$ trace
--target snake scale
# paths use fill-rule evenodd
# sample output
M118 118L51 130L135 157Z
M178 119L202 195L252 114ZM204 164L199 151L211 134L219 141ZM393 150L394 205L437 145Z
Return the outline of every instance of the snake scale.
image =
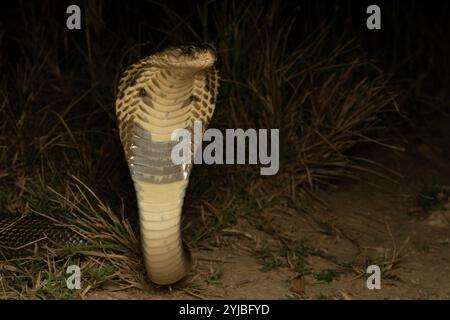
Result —
M174 283L182 279L190 269L190 255L181 238L181 216L185 193L192 168L190 164L173 164L170 151L177 142L170 139L175 129L186 129L192 132L195 121L202 121L205 130L213 114L218 93L219 79L218 72L214 66L216 59L216 51L212 46L205 44L201 45L184 45L168 48L149 56L130 66L123 74L118 86L116 102L116 112L120 138L134 185L138 202L141 240L144 260L149 278L155 283L165 285ZM64 245L76 244L80 241L76 236L63 228L52 225L37 217L20 219L8 217L0 217L0 249L4 256L12 252L6 248L20 248L28 242L36 242L41 237Z

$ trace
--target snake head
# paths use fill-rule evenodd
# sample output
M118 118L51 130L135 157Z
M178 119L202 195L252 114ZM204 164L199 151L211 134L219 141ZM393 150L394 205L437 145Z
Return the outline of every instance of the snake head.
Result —
M158 67L165 68L181 68L197 70L202 70L213 66L216 60L216 51L213 45L204 43L195 45L191 44L174 46L171 46L155 54L150 57L152 64Z

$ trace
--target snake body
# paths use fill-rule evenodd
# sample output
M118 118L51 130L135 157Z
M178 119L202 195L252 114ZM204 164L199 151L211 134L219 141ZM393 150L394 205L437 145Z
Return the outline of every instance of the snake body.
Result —
M218 89L219 76L214 66L216 59L216 51L209 45L171 47L149 56L130 66L123 74L118 86L116 102L116 112L120 138L135 188L138 203L143 255L148 276L155 283L165 285L175 283L184 277L190 269L190 253L182 243L180 223L185 192L188 184L191 164L173 164L170 151L177 142L171 140L172 133L177 129L187 129L192 132L195 121L202 121L204 130L213 115ZM52 227L48 223L32 221L28 218L19 220L9 217L0 219L0 252L4 255L9 252L6 248L20 248L25 243L33 242L43 235L47 238L55 237L55 242L66 244L75 244L80 241L73 233L58 227Z
M19 256L23 256L35 253L41 251L46 248L57 248L63 246L75 246L88 244L84 238L70 229L56 224L51 220L38 216L30 215L17 218L15 215L0 215L0 258L13 258Z

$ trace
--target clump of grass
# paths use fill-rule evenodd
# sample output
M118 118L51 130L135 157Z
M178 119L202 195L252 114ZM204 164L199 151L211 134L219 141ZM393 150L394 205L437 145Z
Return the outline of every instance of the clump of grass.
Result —
M84 237L92 244L74 252L88 257L99 258L106 261L111 269L119 271L114 275L121 277L124 283L130 286L141 287L144 282L143 279L145 273L142 267L139 242L135 232L131 225L130 220L125 217L123 209L118 213L113 212L107 205L102 202L92 190L74 176L75 184L68 183L65 192L64 196L56 191L52 190L57 196L61 206L67 213L70 228ZM100 274L103 274L104 268L102 267Z
M337 278L337 274L336 271L326 269L328 270L323 270L314 274L314 276L316 280L328 283L330 283Z
M268 246L263 247L263 248L256 250L256 257L259 262L262 266L259 271L266 272L273 270L286 265L284 259L280 258L276 251L271 250Z
M9 297L21 297L49 299L79 298L104 285L118 289L146 287L145 272L142 266L139 242L128 220L121 214L114 213L85 185L77 179L66 181L64 195L50 187L48 196L52 204L50 209L58 208L65 213L62 217L51 213L50 218L66 228L70 229L85 239L88 245L72 246L57 248L50 248L44 255L11 259L0 262L0 272L4 294ZM82 282L82 288L78 290L68 290L66 283L67 276L66 271L68 265L76 265L81 268ZM41 213L31 209L36 213Z
M306 275L311 273L311 267L303 260L305 259L298 259L295 265L293 270L297 273L299 274Z
M211 284L216 283L220 283L221 278L222 278L224 271L224 269L223 265L220 265L215 268L212 268L209 276L207 280L207 282Z
M321 26L313 33L297 42L291 40L296 38L296 13L279 3L266 4L261 6L240 2L200 4L196 13L177 23L186 26L193 24L208 25L199 32L190 32L188 27L178 36L199 41L210 41L216 43L219 54L219 67L222 77L221 93L212 126L222 128L228 127L251 128L280 128L280 171L277 176L265 180L271 190L277 189L279 181L293 180L295 191L299 199L306 199L319 187L329 185L342 178L355 177L354 173L360 169L379 175L379 171L371 169L374 163L369 160L352 156L347 152L357 144L372 143L384 144L373 137L383 130L381 114L395 110L395 94L388 88L384 75L373 62L364 58L364 54L354 41L337 41L327 27ZM239 170L251 170L256 168L246 167ZM258 179L256 169L252 179ZM284 189L283 194L293 191ZM285 183L284 188L293 186Z

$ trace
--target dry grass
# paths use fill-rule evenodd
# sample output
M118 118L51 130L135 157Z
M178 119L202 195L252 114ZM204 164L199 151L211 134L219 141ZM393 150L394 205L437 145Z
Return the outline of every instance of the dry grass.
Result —
M48 201L48 206L38 210L36 205L29 205L26 196L24 201L29 208L31 214L38 214L53 220L58 224L70 229L86 240L87 244L76 247L49 248L32 257L21 257L0 261L0 274L3 297L8 298L81 298L91 291L106 285L112 290L121 290L129 288L143 288L147 287L144 277L145 272L141 260L139 242L128 219L124 217L124 211L114 212L96 196L94 192L77 178L73 178L58 186L61 191L57 191L48 185L44 198ZM83 290L68 290L66 284L66 273L67 265L79 265L82 273Z
M65 224L91 241L91 246L66 250L55 250L51 256L23 258L0 262L0 296L7 298L79 298L100 287L115 285L115 289L146 286L140 254L138 236L132 226L136 219L136 209L134 193L118 138L113 107L115 84L124 66L144 55L142 42L127 40L126 44L111 36L102 17L103 4L99 2L89 2L89 13L86 18L86 32L71 38L56 21L41 23L29 9L23 12L24 28L16 39L21 51L15 68L2 67L3 79L0 91L0 211L11 214L44 214ZM185 210L187 214L186 237L191 246L221 246L220 231L235 224L239 215L270 233L275 232L264 223L264 212L276 210L304 211L313 202L315 189L352 176L355 170L372 170L373 163L349 155L348 151L357 144L378 142L372 137L380 127L380 113L394 109L393 95L386 87L383 75L371 62L364 59L362 53L353 42L332 43L329 29L322 27L298 44L291 43L295 14L289 19L280 19L284 12L280 4L251 8L241 2L227 1L213 6L201 5L185 18L169 13L168 24L174 26L162 42L151 43L156 49L170 42L215 41L220 55L219 66L223 79L216 115L211 126L219 128L280 128L280 173L274 177L260 177L255 166L203 167L195 168L187 194ZM66 266L73 263L79 264L83 272L84 290L74 292L66 289L64 280ZM211 273L211 282L218 278L218 270ZM195 29L188 27L198 22L204 27ZM103 34L109 41L98 43ZM52 45L56 40L61 46Z

